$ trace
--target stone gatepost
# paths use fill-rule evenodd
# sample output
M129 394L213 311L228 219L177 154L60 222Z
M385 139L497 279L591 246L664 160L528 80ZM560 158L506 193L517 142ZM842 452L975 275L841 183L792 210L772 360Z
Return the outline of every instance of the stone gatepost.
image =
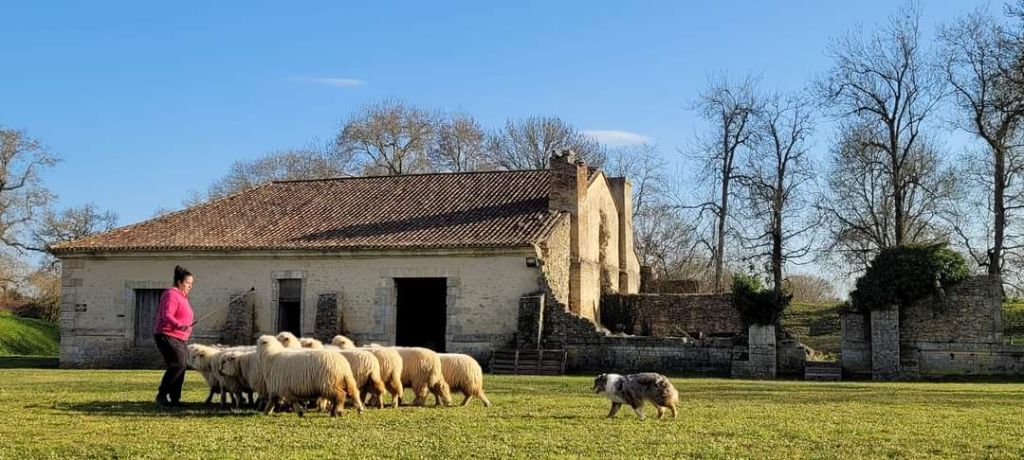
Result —
M518 336L516 346L520 349L541 348L544 319L544 311L545 297L542 295L522 296L519 301L518 322Z
M318 296L313 337L325 343L329 343L334 336L342 333L342 320L338 303L338 293L323 293Z
M224 331L224 335L222 339L226 344L239 345L249 345L253 343L253 315L255 300L255 292L251 290L244 293L232 296L229 301L227 318Z
M738 378L768 379L777 377L777 341L775 325L751 325L748 329L748 357L746 361L737 360L732 362L732 377Z
M868 319L865 315L856 313L846 313L841 316L841 335L842 339L841 352L842 369L848 376L869 375L872 371L872 348L870 339Z
M871 311L871 350L872 376L873 380L895 380L899 375L900 354L899 345L899 310L894 307L889 309Z

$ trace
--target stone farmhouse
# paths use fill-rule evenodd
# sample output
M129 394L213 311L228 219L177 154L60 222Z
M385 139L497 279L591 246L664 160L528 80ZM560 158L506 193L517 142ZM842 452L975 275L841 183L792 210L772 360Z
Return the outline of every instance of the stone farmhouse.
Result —
M251 343L255 336L284 330L325 340L342 331L359 342L428 346L437 350L472 354L485 361L492 350L515 346L521 329L521 299L541 292L579 318L599 323L601 295L638 293L640 271L632 243L631 186L627 179L609 177L566 153L553 157L547 170L433 174L272 182L225 198L51 248L62 263L61 360L62 367L133 367L159 364L151 332L160 292L169 286L173 266L184 265L197 276L190 298L198 321L192 337L199 342Z

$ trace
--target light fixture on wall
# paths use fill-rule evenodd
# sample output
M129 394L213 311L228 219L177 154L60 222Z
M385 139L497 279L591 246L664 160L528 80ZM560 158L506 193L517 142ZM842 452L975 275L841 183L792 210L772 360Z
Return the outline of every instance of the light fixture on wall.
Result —
M534 257L526 257L526 265L529 267L537 267L539 264L538 258Z

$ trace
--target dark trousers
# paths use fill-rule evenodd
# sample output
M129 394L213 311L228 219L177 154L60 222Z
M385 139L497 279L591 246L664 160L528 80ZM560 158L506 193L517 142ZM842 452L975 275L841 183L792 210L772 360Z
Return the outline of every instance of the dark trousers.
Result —
M159 396L168 398L172 402L178 402L181 397L181 393L185 375L187 355L187 347L186 342L179 339L161 334L154 334L155 342L166 364L167 369L161 381L159 388Z

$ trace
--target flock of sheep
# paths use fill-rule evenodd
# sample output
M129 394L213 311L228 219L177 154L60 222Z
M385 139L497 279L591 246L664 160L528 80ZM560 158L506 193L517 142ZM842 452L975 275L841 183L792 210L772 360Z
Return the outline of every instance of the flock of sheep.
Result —
M361 413L364 409L363 395L367 396L367 405L384 408L384 393L390 394L390 406L399 407L405 387L411 388L416 396L411 405L424 405L429 394L433 394L437 405L450 405L452 391L464 393L463 407L477 396L488 408L491 404L484 393L482 369L475 359L465 354L439 353L420 347L396 347L372 345L360 347L344 336L336 336L328 346L312 338L298 338L287 331L276 336L264 335L259 338L256 346L223 347L195 344L189 345L188 364L202 374L211 389L205 403L210 403L215 394L220 394L222 407L230 396L233 407L238 408L244 399L269 415L278 407L289 407L301 417L308 404L329 412L331 416L339 415L348 400Z

